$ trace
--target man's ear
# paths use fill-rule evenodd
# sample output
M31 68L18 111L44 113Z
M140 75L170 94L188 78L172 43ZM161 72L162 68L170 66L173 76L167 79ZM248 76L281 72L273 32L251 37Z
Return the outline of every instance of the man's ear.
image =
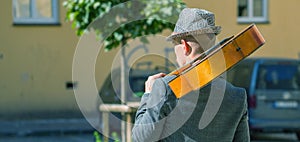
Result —
M190 54L192 49L191 48L189 44L188 44L186 40L182 39L181 42L184 46L183 49L184 47L184 54L187 56Z

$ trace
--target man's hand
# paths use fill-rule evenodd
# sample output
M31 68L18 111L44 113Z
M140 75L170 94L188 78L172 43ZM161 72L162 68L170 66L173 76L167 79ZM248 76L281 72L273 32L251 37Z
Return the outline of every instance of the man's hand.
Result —
M145 93L150 93L152 89L153 84L156 79L159 78L166 76L166 74L164 73L159 73L148 77L147 81L145 83Z

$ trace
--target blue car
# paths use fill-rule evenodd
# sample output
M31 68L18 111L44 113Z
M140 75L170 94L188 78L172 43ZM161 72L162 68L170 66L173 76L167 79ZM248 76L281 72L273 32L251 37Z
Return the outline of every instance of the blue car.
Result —
M227 72L227 80L236 86L242 87L246 89L248 96L249 118L249 124L251 132L261 131L262 132L296 132L298 139L300 139L300 64L299 60L293 59L269 58L249 58L244 60Z

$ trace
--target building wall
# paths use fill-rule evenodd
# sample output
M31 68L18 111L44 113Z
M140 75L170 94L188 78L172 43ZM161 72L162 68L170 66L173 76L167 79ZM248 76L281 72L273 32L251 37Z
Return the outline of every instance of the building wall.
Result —
M65 8L62 7L63 0L59 0L60 6L60 25L46 26L36 26L13 25L12 8L12 1L1 1L0 24L0 69L0 119L12 116L29 116L36 113L41 114L67 112L78 112L78 108L73 90L66 88L66 82L72 81L72 62L75 49L79 39L75 34L75 30L71 28L71 24L64 21L65 17ZM254 57L260 56L267 57L279 57L298 58L299 48L297 42L298 33L300 33L300 19L298 14L300 11L297 7L300 3L298 0L290 0L287 2L269 0L269 23L256 24L266 39L266 44L251 56ZM184 0L189 7L203 8L216 13L216 24L222 26L223 30L219 36L219 40L237 33L249 25L237 23L237 1L203 0ZM102 59L112 60L119 50L113 50L102 57L98 57L95 71L97 88L101 87L103 82L111 70L109 62L103 63ZM160 47L163 40L148 47ZM93 102L87 107L94 107ZM162 35L170 35L169 31ZM79 89L82 82L78 82ZM153 51L154 53L160 51Z
M297 58L300 51L297 41L298 34L300 31L299 25L300 21L300 18L298 14L300 11L300 9L296 7L300 4L300 1L295 0L291 0L287 2L280 1L276 1L268 0L269 11L268 9L269 23L256 24L266 40L266 44L252 55L252 57L278 57ZM206 9L215 13L216 19L216 24L222 26L223 31L219 36L220 40L226 37L237 33L244 28L248 26L248 24L239 24L237 21L237 0L231 1L207 0L183 0L187 3L188 7L194 7Z
M1 19L0 48L0 53L1 57L0 62L0 116L5 117L13 114L28 115L33 112L42 112L47 113L52 112L57 113L63 108L64 110L71 111L76 110L77 106L74 97L73 91L65 88L65 83L72 80L71 76L72 58L74 53L78 38L76 37L74 29L72 29L70 23L65 22L65 10L62 6L62 0L60 0L59 8L60 12L60 25L53 25L49 26L45 25L13 25L12 8L12 1L1 1L1 11L0 15Z

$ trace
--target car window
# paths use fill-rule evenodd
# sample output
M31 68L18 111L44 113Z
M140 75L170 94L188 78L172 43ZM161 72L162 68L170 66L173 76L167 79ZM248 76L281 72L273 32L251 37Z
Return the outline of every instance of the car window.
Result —
M262 65L259 67L257 79L256 88L259 89L266 89L285 90L292 90L299 89L299 79L300 75L299 70L299 65L293 64L272 64L270 65Z
M249 64L239 64L239 65L235 67L227 73L227 80L233 84L235 86L245 88L247 92L249 91L248 88L249 90L251 76L252 68Z
M141 76L139 77L131 77L129 81L130 83L130 87L132 90L134 94L135 95L139 97L141 97L143 95L145 88L145 86L144 86L146 79L147 81L148 76Z

